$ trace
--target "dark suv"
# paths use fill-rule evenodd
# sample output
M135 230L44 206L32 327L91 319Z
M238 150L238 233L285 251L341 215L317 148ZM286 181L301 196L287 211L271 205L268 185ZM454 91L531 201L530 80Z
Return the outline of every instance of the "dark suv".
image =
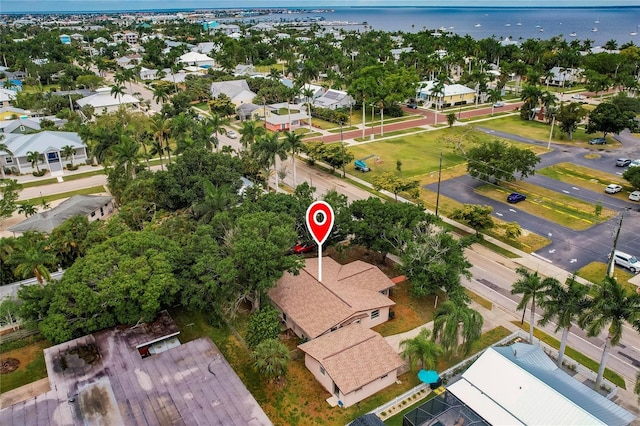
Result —
M594 138L589 140L589 144L594 145L605 145L606 143L606 139L604 138Z

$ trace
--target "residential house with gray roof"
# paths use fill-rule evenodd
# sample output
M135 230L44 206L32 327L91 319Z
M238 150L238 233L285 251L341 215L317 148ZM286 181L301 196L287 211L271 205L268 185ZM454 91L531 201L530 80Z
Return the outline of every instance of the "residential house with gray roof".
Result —
M65 146L72 146L75 152L73 156L69 161L75 164L86 162L87 158L87 151L85 145L77 133L73 132L44 131L39 133L25 134L16 134L8 133L4 136L9 152L0 150L0 166L15 170L18 174L33 173L37 168L27 158L30 152L38 152L41 156L41 162L37 164L40 169L44 168L54 173L63 171L64 156L62 152Z
M222 94L226 94L237 107L244 103L251 103L257 94L252 92L247 84L246 80L231 80L233 81L214 82L211 86L212 97L216 98Z

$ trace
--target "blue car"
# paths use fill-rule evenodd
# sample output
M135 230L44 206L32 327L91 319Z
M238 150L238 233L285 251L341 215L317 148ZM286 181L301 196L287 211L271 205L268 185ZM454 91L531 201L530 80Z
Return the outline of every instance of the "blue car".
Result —
M514 204L519 202L522 201L526 200L526 196L524 194L516 193L512 193L507 197L507 201Z

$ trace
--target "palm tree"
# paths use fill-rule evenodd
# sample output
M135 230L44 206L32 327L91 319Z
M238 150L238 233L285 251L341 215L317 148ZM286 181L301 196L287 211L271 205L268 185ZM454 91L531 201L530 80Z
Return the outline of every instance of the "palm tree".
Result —
M153 147L152 154L159 154L161 163L161 168L163 171L162 159L163 153L168 150L165 146L165 139L168 148L168 137L170 133L171 125L170 119L165 119L162 115L158 114L153 116L151 120L150 128L153 138L156 143Z
M141 158L140 151L140 144L134 140L126 136L123 136L120 142L112 148L113 159L114 159L117 168L121 166L125 173L125 174L131 178L135 178L136 174L136 168Z
M27 202L24 203L19 205L18 208L18 213L20 214L24 214L26 218L36 214L38 212L37 211L36 207L32 204Z
M295 156L301 152L303 145L302 139L302 135L290 131L284 132L285 136L284 144L286 150L288 150L291 155L292 162L293 178L294 190L297 185L296 177L296 173Z
M212 113L210 118L206 119L211 128L213 132L211 136L212 136L211 140L217 151L219 147L219 140L218 136L224 129L223 125L227 125L230 123L230 119L225 117L220 116L218 113Z
M70 145L66 145L62 147L61 155L62 154L66 162L70 157L71 159L71 166L74 167L74 160L75 152L76 152L74 147Z
M0 151L4 152L5 154L9 156L13 156L13 154L8 147L8 145L3 142L4 138L4 134L0 134ZM0 173L1 179L5 179L6 177L4 170L4 166L0 163Z
M164 103L169 99L169 95L167 86L165 85L159 85L159 84L154 86L153 93L153 100L160 104Z
M523 313L522 322L524 322L524 317L527 306L531 300L530 317L530 331L529 342L533 345L533 339L536 303L536 299L542 302L544 300L546 293L551 286L560 285L557 279L548 277L543 279L537 272L531 273L527 268L519 267L515 270L522 278L515 282L512 287L511 294L521 294L522 298L516 309L519 310L523 309Z
M214 216L219 212L224 211L230 208L237 202L234 198L230 196L230 192L224 188L219 188L213 185L208 179L203 182L204 188L204 200L197 203L192 206L192 211L195 217L202 223L210 223Z
M500 90L496 89L490 89L488 92L488 99L491 104L492 104L491 115L493 115L494 111L494 107L495 103L502 100L502 94Z
M119 84L115 84L111 86L111 90L110 93L115 99L116 95L118 99L118 103L121 104L121 97L125 92L125 86Z
M252 147L252 152L256 157L261 165L269 169L272 167L275 174L275 180L276 192L278 191L279 187L278 175L276 171L276 156L283 160L287 159L287 152L284 143L280 142L279 137L279 132L275 132L273 133L264 135L260 137Z
M470 350L472 343L479 339L482 333L483 319L480 313L466 305L462 300L450 299L440 305L434 315L433 341L439 341L445 351L450 352L457 348L462 348L466 354ZM460 344L460 337L462 337L462 344Z
M43 161L42 160L41 155L38 151L28 151L25 159L31 163L31 167L35 166L38 174L40 173L40 170L38 164Z
M439 357L443 355L443 348L431 339L431 332L426 328L421 330L417 336L411 339L406 339L400 342L400 347L403 351L401 355L403 359L408 360L411 367L413 369L417 361L420 361L421 368L426 369L434 369L437 363Z
M288 347L276 339L267 339L257 345L255 349L252 353L252 357L254 361L254 368L261 374L266 377L269 381L278 380L286 375L288 364L290 357Z
M250 120L242 122L242 126L239 132L241 134L240 141L243 147L243 150L245 150L255 142L257 138L265 133L265 128L257 123L257 121Z
M593 389L598 389L601 384L608 356L612 346L617 346L621 339L625 322L631 324L640 332L640 293L629 293L612 277L606 277L602 283L594 286L595 292L589 306L581 315L578 322L579 326L586 329L589 337L598 336L604 327L608 325L606 338L595 384Z
M545 296L540 303L543 312L542 317L539 322L540 325L544 326L553 320L556 324L555 333L562 329L562 337L557 361L557 365L561 368L567 341L568 335L573 324L588 305L588 287L577 282L574 276L570 277L564 286L559 283L552 283L546 291Z
M541 89L535 86L531 85L526 85L523 89L521 95L521 99L524 103L522 107L522 110L524 114L531 113L526 119L530 120L534 118L535 112L535 108L539 105L542 94Z
M16 240L11 262L17 265L14 271L16 275L24 278L35 277L40 285L44 285L44 281L49 281L51 277L48 266L55 265L56 261L55 255L47 250L48 243L46 238L40 234L36 233L27 233Z

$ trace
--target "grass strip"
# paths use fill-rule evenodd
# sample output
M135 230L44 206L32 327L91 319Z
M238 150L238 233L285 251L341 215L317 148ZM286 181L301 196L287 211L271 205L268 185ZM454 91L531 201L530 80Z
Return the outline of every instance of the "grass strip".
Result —
M602 283L607 274L607 264L605 263L596 261L588 264L583 267L576 272L576 275L581 277L595 284ZM637 291L637 286L628 281L635 275L619 267L614 267L614 276L626 291L634 293Z
M35 205L40 204L43 200L47 203L56 200L65 198L69 198L75 195L87 195L99 193L103 193L107 192L104 186L96 186L57 194L53 194L41 197L38 197L26 200L19 200L19 204L25 203L29 203Z

